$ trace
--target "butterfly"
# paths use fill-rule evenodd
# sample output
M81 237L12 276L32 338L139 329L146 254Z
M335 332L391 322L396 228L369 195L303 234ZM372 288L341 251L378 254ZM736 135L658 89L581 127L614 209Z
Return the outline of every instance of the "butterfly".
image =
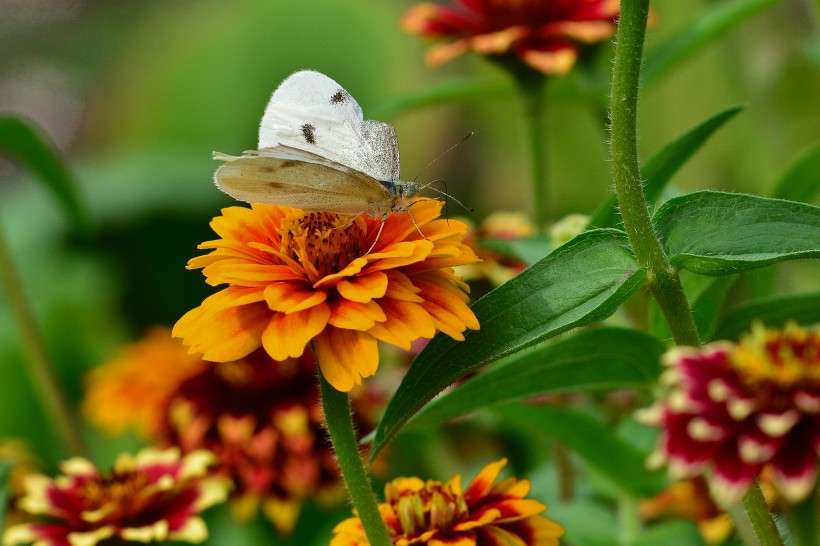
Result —
M238 157L214 152L214 158L226 162L215 172L214 181L218 188L240 201L281 205L309 210L351 215L385 216L389 212L407 210L407 200L419 190L417 183L399 181L400 160L397 138L392 124L364 119L362 109L352 96L334 80L316 71L305 70L294 73L284 80L271 96L260 124L258 150L247 151Z

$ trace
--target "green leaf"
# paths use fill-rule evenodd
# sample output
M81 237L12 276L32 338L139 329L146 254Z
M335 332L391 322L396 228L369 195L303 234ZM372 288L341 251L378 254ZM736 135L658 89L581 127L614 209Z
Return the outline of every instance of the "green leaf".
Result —
M817 143L802 152L780 179L776 186L774 197L803 202L810 202L820 190L820 143Z
M537 234L530 236L512 240L492 239L485 239L481 241L481 245L504 256L520 260L529 266L548 255L551 250L551 245L549 237L543 234Z
M675 36L652 49L646 56L646 60L642 75L643 85L648 85L658 80L676 66L729 31L749 17L776 4L780 0L735 0L715 3L710 11L698 17Z
M6 516L6 512L9 505L10 498L9 487L9 476L14 464L9 461L0 461L0 536L2 536L5 530Z
M620 304L641 287L646 273L638 265L623 233L616 230L596 230L583 233L475 303L473 309L481 325L481 331L466 331L464 344L441 335L434 338L416 359L392 399L378 428L371 456L375 456L419 408L446 387L467 374L501 358L510 355L572 328L601 320L612 314Z
M570 503L552 503L544 515L558 522L565 528L566 534L561 540L562 544L566 543L578 546L611 546L618 541L612 537L618 537L620 532L618 523L612 510L601 503L587 498L580 498Z
M642 165L640 173L644 184L644 192L649 203L655 203L660 197L666 185L683 164L693 156L707 141L715 132L742 110L745 106L735 106L720 111L691 129L656 153ZM597 227L612 227L620 222L620 216L617 211L617 200L613 194L594 212L588 223L588 228Z
M785 260L820 257L820 207L789 201L764 198L750 195L703 191L671 199L660 207L652 220L673 266L706 275L726 275L754 269Z
M737 340L742 333L749 331L754 321L761 321L765 326L781 327L789 320L793 320L800 324L809 325L820 322L820 291L812 293L769 297L747 302L732 308L719 320L715 333L714 339L726 339Z
M25 119L14 116L1 116L0 121L0 151L3 151L37 175L42 182L54 193L66 212L73 227L80 232L86 232L88 228L88 217L78 197L76 185L58 152L38 128Z
M659 374L659 358L666 348L658 339L636 331L618 328L603 328L578 333L554 343L540 346L534 350L518 354L495 365L483 373L471 379L428 404L406 426L425 426L474 411L484 407L540 394L559 392L597 391L630 388L654 384Z
M670 546L697 546L706 544L698 529L694 523L689 521L669 521L650 526L629 546L655 546L659 545Z
M545 405L509 404L492 409L492 413L501 417L511 426L520 427L533 434L553 438L561 441L588 464L625 491L638 496L647 496L655 494L661 490L665 482L665 474L661 472L649 472L645 466L646 454L641 452L615 434L613 428L587 414L568 409Z
M700 278L706 278L710 281L697 296L694 300L691 307L694 319L701 339L712 339L718 314L724 303L730 289L737 280L737 276L731 275L717 277L704 277L700 276Z

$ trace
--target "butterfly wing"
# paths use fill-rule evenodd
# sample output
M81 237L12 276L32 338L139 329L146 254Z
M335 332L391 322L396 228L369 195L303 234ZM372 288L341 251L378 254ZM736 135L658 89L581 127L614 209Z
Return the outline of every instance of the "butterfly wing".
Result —
M305 70L295 73L282 82L273 94L267 106L260 125L259 138L259 150L274 149L283 146L299 149L327 159L335 164L344 165L380 181L398 182L400 169L399 150L395 131L391 124L370 120L364 120L361 108L352 96L334 80L318 72Z
M273 149L246 152L243 156L237 157L219 153L214 154L215 159L226 161L215 173L214 181L221 190L238 200L253 203L268 203L311 210L353 215L364 213L378 216L391 209L393 197L383 185L368 175L310 152L283 145Z

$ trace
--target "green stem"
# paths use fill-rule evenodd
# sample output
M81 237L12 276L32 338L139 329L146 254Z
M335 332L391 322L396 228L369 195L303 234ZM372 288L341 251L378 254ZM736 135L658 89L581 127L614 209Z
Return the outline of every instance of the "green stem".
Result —
M621 8L616 44L611 99L611 152L615 190L626 232L639 264L647 271L647 286L660 305L677 344L699 346L700 340L694 320L677 273L671 266L654 231L640 178L637 145L637 109L641 62L650 0L623 0ZM762 546L772 546L782 544L776 525L757 485L743 497L743 503Z
M820 496L820 490L815 489L809 497L799 504L791 508L787 515L790 526L792 539L795 546L820 546L820 522L818 522L818 496Z
M371 546L392 546L387 529L378 509L376 499L371 487L355 435L348 395L337 390L329 384L319 370L319 381L323 408L326 424L345 483Z
M761 546L783 546L783 541L758 482L755 482L749 491L744 495L742 502L751 521L758 539Z
M67 453L73 455L88 456L88 449L83 438L79 419L67 400L54 372L54 368L48 356L42 336L30 307L25 297L21 280L14 266L11 255L0 225L0 281L5 291L13 319L16 323L25 357L24 361L37 395L47 417L50 421L55 432Z
M635 498L625 494L619 496L618 505L620 534L619 539L619 544L633 544L638 538L640 531L640 520L638 512L638 504Z
M513 74L516 81L523 101L525 120L527 127L531 166L535 214L535 219L539 229L547 226L552 220L552 210L550 198L547 162L546 132L547 128L546 118L547 111L545 97L546 76L528 67L524 67L514 71Z
M620 211L629 240L639 263L647 272L647 285L663 311L677 344L699 346L700 340L694 320L677 273L671 266L654 231L640 178L637 145L637 108L640 71L649 0L630 0L622 3L616 46L611 102L611 153L614 183Z

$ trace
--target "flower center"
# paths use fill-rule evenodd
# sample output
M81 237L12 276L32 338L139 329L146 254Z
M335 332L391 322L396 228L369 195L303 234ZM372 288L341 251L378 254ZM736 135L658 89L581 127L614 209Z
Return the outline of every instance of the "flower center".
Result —
M362 255L366 234L366 223L360 216L352 220L348 217L326 212L311 212L297 211L297 213L282 220L280 229L281 241L280 250L287 255L302 264L312 264L318 278L339 272L352 261Z
M146 474L139 472L129 472L127 473L107 473L87 481L80 486L79 493L86 510L93 511L101 508L108 507L120 514L131 512L130 508L135 505L140 495L144 495L144 489L152 482Z
M390 485L397 484L400 488L393 488L389 486L386 492L387 500L393 506L405 538L415 538L429 531L436 530L446 534L458 523L466 518L470 513L463 496L449 485L429 480L425 485L418 482L408 487L400 487L401 480L396 480Z
M732 363L743 379L751 388L763 383L773 383L783 388L789 388L801 383L809 383L816 388L820 386L820 332L809 332L793 324L787 325L784 330L766 330L759 324L754 326L751 334L731 354Z

